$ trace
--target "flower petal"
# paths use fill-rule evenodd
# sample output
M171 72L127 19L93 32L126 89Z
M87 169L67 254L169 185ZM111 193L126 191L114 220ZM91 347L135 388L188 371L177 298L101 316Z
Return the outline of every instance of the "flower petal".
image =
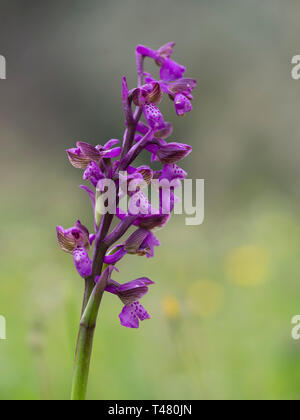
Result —
M175 179L185 179L187 175L187 172L186 172L181 168L175 164L171 164L167 165L164 165L163 170L160 177L160 180L165 179L166 179L171 182L172 181Z
M100 152L101 156L101 157L106 158L114 158L119 156L121 152L121 147L118 147L111 149Z
M153 104L146 104L143 108L144 114L147 121L149 125L152 129L159 130L163 128L164 128L165 124L162 114L157 106Z
M137 254L141 246L145 240L149 235L149 231L145 229L138 229L134 232L133 232L125 242L124 245L125 250L130 254Z
M195 79L187 78L182 78L168 84L168 92L175 95L178 93L182 93L186 94L191 93L192 90L196 87L197 83Z
M171 81L182 78L184 73L186 72L186 68L183 66L170 59L166 59L161 67L160 72L160 78L165 81Z
M85 157L89 159L90 161L92 160L97 162L100 158L100 154L98 150L93 146L88 143L84 142L77 142L77 146L81 151Z
M122 311L119 315L120 321L122 326L129 328L139 328L139 320L135 312L135 307L132 303L131 305L125 305L122 310Z
M68 158L71 164L76 168L81 169L85 169L86 167L90 161L91 160L86 157L85 157L79 148L71 148L73 149L68 149L67 152Z
M174 143L169 143L165 145L161 146L157 152L157 156L161 163L166 164L172 164L177 162L181 160L191 153L192 149L193 148L189 145L173 142Z
M121 323L121 325L130 328L138 328L139 326L139 319L142 321L146 319L150 319L151 318L149 314L141 304L137 301L129 305L124 306L122 311L119 316Z
M184 115L186 113L190 112L192 109L192 105L189 99L183 94L179 93L180 94L176 94L174 101L175 107L176 112L178 116Z
M75 266L78 272L81 277L85 278L91 275L92 273L92 262L88 255L87 250L83 247L81 248L75 248L73 252L73 258Z
M104 259L104 263L107 264L115 264L123 258L126 254L127 253L123 246L119 249L119 250L114 253L110 255L106 255Z
M115 146L120 143L120 140L116 139L110 139L103 147L104 150L109 150Z
M62 226L57 226L56 229L57 233L57 237L60 248L65 252L72 253L75 245L75 241L70 237L66 237L65 235L65 231Z

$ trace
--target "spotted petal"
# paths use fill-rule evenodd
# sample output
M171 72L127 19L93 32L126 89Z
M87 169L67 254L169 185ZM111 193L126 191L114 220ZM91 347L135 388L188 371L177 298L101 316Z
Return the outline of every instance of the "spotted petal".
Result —
M92 262L88 255L86 248L82 247L83 248L75 248L73 252L73 258L75 266L78 272L81 277L85 278L91 275L92 273Z
M143 320L151 318L149 314L143 306L138 302L134 302L129 305L125 305L122 311L119 316L120 320L122 326L124 326L128 328L138 328L139 326L139 320L143 321Z

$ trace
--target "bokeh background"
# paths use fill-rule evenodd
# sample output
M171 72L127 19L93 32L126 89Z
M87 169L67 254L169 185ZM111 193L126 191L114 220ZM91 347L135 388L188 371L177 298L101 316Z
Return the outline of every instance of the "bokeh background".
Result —
M0 166L1 188L0 224L0 313L7 319L7 341L0 341L0 399L68 399L70 393L73 358L83 286L68 255L61 252L56 244L55 225L70 227L78 217L91 228L92 222L89 199L78 188L82 177L68 162L64 151L78 140L101 143L110 138L121 138L123 133L120 85L122 74L127 75L131 88L136 83L134 47L140 42L156 48L168 41L177 41L174 59L188 66L188 75L198 80L193 112L182 119L176 117L172 105L165 100L162 109L167 120L175 121L174 139L192 144L194 152L183 163L192 178L205 178L205 224L197 227L185 226L183 218L176 216L158 236L162 244L153 260L131 257L121 262L116 280L123 282L145 275L157 282L143 301L153 320L142 323L140 330L128 330L119 325L120 302L111 295L105 296L96 333L88 396L92 399L298 399L300 386L300 343L291 339L291 318L300 312L299 129L300 83L291 79L291 57L299 53L299 2L295 0L154 0L150 2L143 0L59 0L37 1L0 0L0 53L7 58L7 80L0 82Z

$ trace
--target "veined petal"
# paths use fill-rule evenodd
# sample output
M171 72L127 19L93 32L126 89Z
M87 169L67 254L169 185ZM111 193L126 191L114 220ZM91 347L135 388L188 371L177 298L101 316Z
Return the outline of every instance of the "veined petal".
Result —
M140 174L141 174L144 180L148 185L150 184L153 177L153 172L148 166L144 165L137 168L136 171Z
M124 284L120 284L111 279L110 280L105 290L109 292L118 296L125 305L128 305L142 298L148 291L148 287L155 283L146 277L143 277L138 279L128 282Z
M170 214L152 214L148 215L140 216L134 223L134 225L141 227L139 228L144 228L150 230L157 228L161 229L160 228L164 227L169 220L170 218Z
M181 93L188 94L196 87L197 83L195 79L187 78L182 78L168 84L168 93L176 95L177 93Z
M149 235L149 231L145 229L138 229L134 232L133 232L125 242L124 245L125 250L130 254L138 254L139 250L141 246L145 240Z
M149 232L149 234L147 238L146 237L144 241L141 245L140 248L140 252L146 252L146 257L149 258L153 257L154 255L154 246L160 246L160 242L152 232Z
M177 162L181 160L191 153L192 149L193 148L189 145L173 142L175 143L169 143L165 145L161 146L157 152L157 156L161 163L166 164L172 164Z
M69 253L72 253L75 247L86 247L88 250L90 245L89 238L89 232L87 228L81 224L79 220L75 223L75 226L66 230L61 227L62 226L57 226L57 234L58 242L62 250Z
M90 161L90 159L83 155L83 154L79 148L71 148L73 149L68 149L67 152L68 158L71 164L76 168L81 169L85 169L88 164Z
M77 142L77 146L81 151L84 156L91 161L93 161L98 162L100 158L100 154L98 150L93 146L88 143L84 142Z
M65 237L65 231L62 226L58 226L56 227L57 233L57 237L60 248L65 252L72 253L74 248L76 244L72 237Z

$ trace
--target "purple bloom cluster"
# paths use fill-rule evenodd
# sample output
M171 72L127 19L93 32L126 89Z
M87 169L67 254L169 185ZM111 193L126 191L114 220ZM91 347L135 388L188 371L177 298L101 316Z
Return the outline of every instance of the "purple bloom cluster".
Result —
M140 45L136 48L138 83L136 88L129 90L125 76L122 83L122 101L126 127L122 146L119 140L111 139L104 146L100 145L94 146L84 142L78 142L75 148L67 150L69 161L76 168L83 169L83 179L90 182L91 186L81 186L89 195L93 206L95 232L90 235L87 228L77 221L74 227L66 230L60 226L57 227L57 239L62 250L72 254L75 266L80 276L84 278L88 284L96 284L105 278L104 290L119 297L124 306L119 316L122 325L131 328L138 328L140 322L151 317L139 301L148 291L149 286L155 283L145 276L121 285L111 278L112 269L108 270L110 275L102 276L106 266L113 267L129 254L150 257L154 257L154 247L161 245L153 232L168 222L176 198L172 189L167 202L163 190L163 181L180 183L188 174L176 164L190 153L192 149L190 145L166 140L172 135L173 129L171 123L165 121L159 108L164 92L174 102L176 115L183 115L192 109L192 93L197 81L183 76L187 69L171 59L175 43L169 43L156 50ZM114 201L117 205L117 216L119 221L115 228L111 229L114 214L107 211L100 221L97 212L97 202L105 194L105 180L112 180L116 185ZM153 179L160 182L159 208L154 209L141 188L141 183L150 184ZM135 167L134 162L143 150L150 152L151 162L159 162L163 167L159 170L152 170L150 166ZM158 81L151 74L144 72L144 61L146 57L153 59L160 69L160 77ZM129 198L129 206L127 211L122 211L118 206L120 199L124 195ZM130 227L135 229L127 239L119 241L128 231ZM93 259L89 258L90 247L94 248Z

